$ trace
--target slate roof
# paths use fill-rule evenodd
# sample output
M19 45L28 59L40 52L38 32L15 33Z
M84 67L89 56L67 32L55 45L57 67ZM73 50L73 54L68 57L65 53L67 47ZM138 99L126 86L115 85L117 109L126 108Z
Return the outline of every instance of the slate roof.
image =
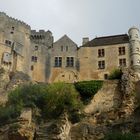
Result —
M102 37L98 37L86 43L85 45L81 46L82 47L94 47L98 46L113 45L118 44L129 43L129 36L126 34L122 34L120 35L108 36Z

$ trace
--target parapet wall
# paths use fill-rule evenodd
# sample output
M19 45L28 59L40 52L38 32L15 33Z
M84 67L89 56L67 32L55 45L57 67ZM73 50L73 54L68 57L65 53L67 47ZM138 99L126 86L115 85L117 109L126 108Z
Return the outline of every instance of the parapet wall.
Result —
M26 23L22 21L9 16L5 13L4 12L0 12L0 17L2 17L6 18L10 21L15 23L16 24L21 25L19 26L24 26L25 28L30 29L31 27Z

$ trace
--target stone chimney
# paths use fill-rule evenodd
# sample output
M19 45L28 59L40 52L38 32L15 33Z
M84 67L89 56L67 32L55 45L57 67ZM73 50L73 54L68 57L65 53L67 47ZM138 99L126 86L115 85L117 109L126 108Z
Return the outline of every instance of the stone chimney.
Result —
M89 39L90 38L87 37L83 38L83 40L82 45L87 44L85 43L89 42Z

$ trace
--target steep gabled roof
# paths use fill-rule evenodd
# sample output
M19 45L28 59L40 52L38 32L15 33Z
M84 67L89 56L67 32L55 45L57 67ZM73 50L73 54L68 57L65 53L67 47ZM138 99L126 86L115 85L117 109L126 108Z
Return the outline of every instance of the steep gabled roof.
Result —
M53 43L56 44L59 42L64 42L62 41L66 42L70 42L77 46L77 44L73 41L66 35L63 36L55 42Z
M118 44L129 43L129 38L127 34L123 34L119 35L109 36L102 37L98 37L88 42L84 45L81 47L93 47L98 46L113 45Z

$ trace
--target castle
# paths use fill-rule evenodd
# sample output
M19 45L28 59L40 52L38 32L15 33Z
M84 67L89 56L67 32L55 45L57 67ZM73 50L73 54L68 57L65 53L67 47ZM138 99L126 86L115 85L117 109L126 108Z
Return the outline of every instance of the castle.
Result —
M12 72L21 71L29 75L33 81L42 82L49 82L47 83L62 81L68 82L72 82L84 80L90 80L107 79L111 71L117 68L122 67L132 67L138 73L140 69L140 39L139 30L135 27L130 28L127 34L117 35L113 36L97 37L90 41L88 38L83 38L83 42L82 46L78 47L76 43L71 40L67 35L65 35L55 42L53 40L53 36L51 31L38 30L40 31L31 30L31 27L25 23L21 21L8 16L4 13L0 12L0 66L10 73Z

